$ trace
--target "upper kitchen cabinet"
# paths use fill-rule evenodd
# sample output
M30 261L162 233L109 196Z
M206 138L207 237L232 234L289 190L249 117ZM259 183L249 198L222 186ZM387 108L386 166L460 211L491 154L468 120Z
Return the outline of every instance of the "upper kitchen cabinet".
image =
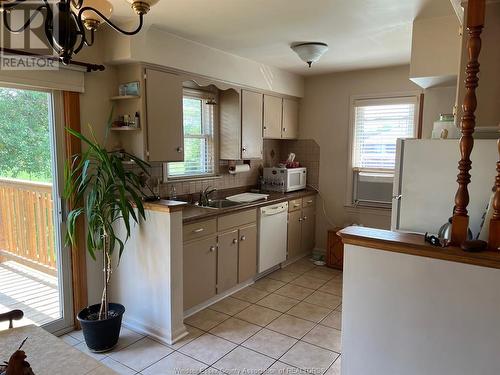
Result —
M261 159L263 155L263 139L262 135L263 107L263 95L260 93L250 91L242 90L241 103L241 130L242 134L241 139L241 159Z
M146 101L147 123L147 155L149 161L184 161L184 153L183 146L184 142L183 131L183 80L179 75L151 69L146 69Z
M240 94L241 90L229 89L227 90L220 90L219 95L220 133L220 158L224 160L236 160L241 159L241 107Z
M125 93L111 98L114 105L115 125L123 121L124 116L133 120L132 126L115 126L111 129L113 134L113 147L122 149L140 158L151 161L180 161L184 160L183 147L183 115L182 111L183 79L180 75L173 74L158 70L146 68L140 64L128 64L117 67L118 84L121 85L134 83L139 88L139 92L132 95Z
M243 90L228 89L219 92L220 135L220 158L224 160L258 159L262 159L263 144L262 129L263 95L260 93Z
M264 95L263 110L263 137L266 139L278 139L282 137L283 109L283 99L279 97L268 95Z
M281 137L284 139L294 139L298 138L299 132L298 126L299 106L299 102L295 100L285 98L283 101L283 122L281 132Z

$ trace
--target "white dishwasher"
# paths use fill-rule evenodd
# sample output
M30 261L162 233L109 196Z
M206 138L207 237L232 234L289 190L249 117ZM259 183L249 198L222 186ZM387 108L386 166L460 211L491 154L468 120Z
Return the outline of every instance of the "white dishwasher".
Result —
M287 228L288 202L280 203L259 208L259 249L258 270L259 274L285 261L287 249Z

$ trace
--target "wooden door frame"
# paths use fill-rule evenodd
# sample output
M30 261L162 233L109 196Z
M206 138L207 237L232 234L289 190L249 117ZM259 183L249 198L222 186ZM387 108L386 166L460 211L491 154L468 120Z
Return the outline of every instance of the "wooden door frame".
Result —
M75 245L71 247L71 260L73 291L73 310L75 315L84 308L88 306L87 275L86 264L86 255L84 225L84 220L81 216L77 222L76 241ZM63 91L64 117L65 127L81 132L80 111L80 94L76 92ZM65 154L66 160L69 160L75 155L81 154L82 149L80 140L65 131ZM67 203L68 211L75 207L71 199ZM74 324L76 329L80 328L78 321L74 317Z

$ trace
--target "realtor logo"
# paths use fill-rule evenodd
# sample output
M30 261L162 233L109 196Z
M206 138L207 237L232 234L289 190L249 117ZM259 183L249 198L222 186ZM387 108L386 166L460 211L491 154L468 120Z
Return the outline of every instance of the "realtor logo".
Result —
M0 27L0 43L3 48L0 54L0 70L59 70L59 65L58 61L53 59L58 57L47 39L45 31L44 15L47 11L44 9L40 11L40 6L45 2L28 0L23 2L22 6L0 12L0 16L2 20ZM52 12L57 12L57 7L51 7ZM12 33L7 27L14 31ZM55 30L57 25L53 25ZM52 0L47 3L53 3ZM23 27L28 23L26 28Z

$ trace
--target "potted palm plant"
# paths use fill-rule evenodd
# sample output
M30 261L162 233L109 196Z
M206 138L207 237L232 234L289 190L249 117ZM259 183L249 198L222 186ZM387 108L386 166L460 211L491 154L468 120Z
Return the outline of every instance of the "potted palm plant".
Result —
M77 318L81 325L86 344L91 351L102 352L112 349L118 341L122 318L125 308L121 304L108 302L108 287L113 267L113 253L117 252L118 263L130 234L131 224L138 223L141 217L145 219L141 178L140 174L123 166L123 156L133 161L145 175L149 175L147 163L131 154L109 152L97 142L92 130L90 139L71 129L66 129L69 133L82 141L89 148L83 154L73 156L66 165L65 198L71 200L74 208L68 213L67 224L66 243L74 245L76 238L76 221L79 216L84 215L87 223L86 232L86 247L91 257L95 260L98 252L102 253L104 286L100 303L86 308L79 312ZM120 233L116 231L118 222L123 222L125 230Z

